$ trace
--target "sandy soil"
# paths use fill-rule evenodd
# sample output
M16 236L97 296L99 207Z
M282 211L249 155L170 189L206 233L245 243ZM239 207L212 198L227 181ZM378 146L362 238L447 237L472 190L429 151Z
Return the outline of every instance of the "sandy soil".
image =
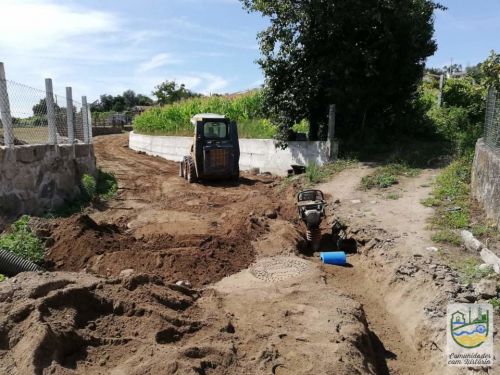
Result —
M349 257L350 268L320 265L318 254L311 254L305 249L304 228L296 217L294 185L283 191L278 178L245 175L235 184L215 183L190 185L177 176L177 164L129 151L126 136L96 137L95 148L99 167L116 174L120 194L113 200L66 219L36 221L36 232L50 240L46 265L58 273L21 274L0 285L0 374L403 374L451 374L444 361L445 303L467 296L468 291L458 284L456 276L427 249L431 244L425 222L432 212L418 203L430 193L430 183L438 171L425 169L419 177L401 180L401 184L386 191L365 192L358 189L361 177L371 172L371 165L361 165L343 172L319 188L328 194L328 220L324 221L324 240L321 250L334 250L327 234L332 221L337 218L348 225L348 234L358 242L358 252ZM399 193L399 200L387 200L388 193Z

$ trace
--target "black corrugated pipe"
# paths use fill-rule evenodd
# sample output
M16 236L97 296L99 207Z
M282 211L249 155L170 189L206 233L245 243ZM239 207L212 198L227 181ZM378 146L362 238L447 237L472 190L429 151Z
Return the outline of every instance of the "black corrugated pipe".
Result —
M0 249L0 273L9 277L14 276L21 272L36 271L44 271L43 268L28 260L26 260L16 255L11 252Z

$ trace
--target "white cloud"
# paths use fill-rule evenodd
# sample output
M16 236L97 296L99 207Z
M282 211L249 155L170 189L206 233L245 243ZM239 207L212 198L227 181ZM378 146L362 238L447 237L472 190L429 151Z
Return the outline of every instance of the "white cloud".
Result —
M95 35L118 30L119 26L118 18L112 14L99 11L78 9L43 1L33 2L35 1L15 2L1 0L0 5L2 16L0 24L0 46L15 49L20 49L24 51L42 50L62 43L66 44L78 36L91 34Z
M140 64L138 71L141 72L145 72L153 70L167 65L179 63L181 61L174 58L170 55L172 54L164 53L159 54L155 55L150 59Z

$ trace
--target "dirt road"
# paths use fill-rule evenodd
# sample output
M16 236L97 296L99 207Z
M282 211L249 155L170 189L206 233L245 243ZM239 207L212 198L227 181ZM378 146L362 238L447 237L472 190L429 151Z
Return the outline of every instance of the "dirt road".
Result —
M332 219L341 218L358 244L358 253L349 257L350 267L342 268L320 265L318 254L304 255L304 229L296 217L293 184L284 189L276 177L243 175L238 183L189 184L177 176L177 164L128 150L126 135L96 137L95 149L99 167L116 175L120 190L114 199L66 219L41 220L41 229L52 241L46 260L57 273L23 274L0 284L0 373L15 374L329 374L444 374L448 371L443 360L443 308L462 290L446 266L436 265L434 255L427 250L430 240L424 224L432 211L418 204L430 191L429 183L438 171L426 170L416 179L404 179L393 191L400 199L386 200L387 193L359 191L360 178L370 172L370 166L361 165L343 172L319 188L328 194L330 222L324 222L325 234ZM333 250L327 240L322 250Z

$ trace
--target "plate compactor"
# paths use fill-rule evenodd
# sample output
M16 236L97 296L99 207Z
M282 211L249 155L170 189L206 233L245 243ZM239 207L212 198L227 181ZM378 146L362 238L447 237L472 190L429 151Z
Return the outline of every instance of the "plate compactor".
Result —
M324 198L322 191L318 190L307 190L300 192L297 196L297 202L299 217L305 223L307 230L306 234L307 240L313 251L316 252L320 249L322 234L320 227L322 220L326 217L325 208L327 204ZM347 227L337 220L334 220L331 227L331 235L332 241L338 250L344 251L348 253L355 253L357 245L355 240L348 237L346 232Z

